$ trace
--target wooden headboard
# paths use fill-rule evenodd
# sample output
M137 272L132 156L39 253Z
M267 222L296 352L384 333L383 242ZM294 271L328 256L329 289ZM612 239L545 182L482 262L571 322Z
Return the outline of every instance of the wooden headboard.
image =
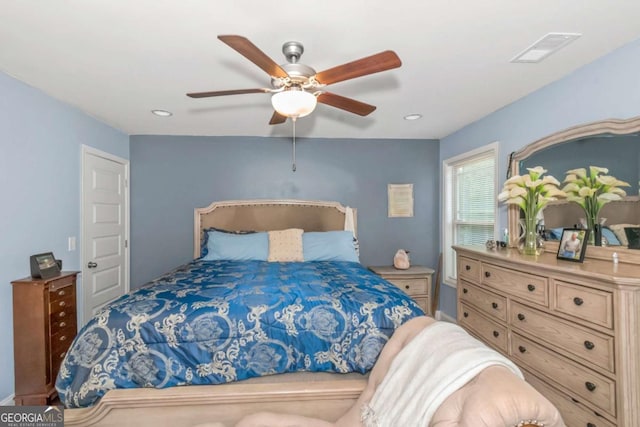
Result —
M264 231L292 228L300 228L306 231L318 231L351 230L356 234L356 210L344 206L337 202L325 201L281 200L241 200L214 202L206 207L194 209L194 259L200 256L203 230L213 227L233 231L243 230Z
M640 198L636 196L630 196L623 200L610 202L604 205L601 210L599 216L601 218L607 218L605 225L620 224L638 224L640 221ZM552 203L545 207L543 212L545 224L545 228L550 229L561 227L565 227L569 228L579 223L579 219L585 217L585 213L578 204L565 201L561 201Z

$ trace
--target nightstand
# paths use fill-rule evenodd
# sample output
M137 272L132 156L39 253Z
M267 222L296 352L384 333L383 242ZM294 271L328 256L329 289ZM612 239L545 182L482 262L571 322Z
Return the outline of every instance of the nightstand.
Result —
M399 270L392 266L371 266L369 269L405 292L422 308L427 315L432 315L430 305L432 276L434 272L433 269L422 266L412 266L408 269L404 270Z

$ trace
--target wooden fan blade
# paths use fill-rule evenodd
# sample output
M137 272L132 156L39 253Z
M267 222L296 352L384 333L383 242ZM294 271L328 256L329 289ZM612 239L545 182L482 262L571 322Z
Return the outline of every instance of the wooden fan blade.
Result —
M331 93L324 92L317 96L317 101L324 104L328 105L357 114L364 117L372 112L377 108L375 106L361 102L356 100Z
M244 37L236 35L219 35L218 38L219 39L248 59L270 75L275 77L279 77L283 78L288 76L287 72L250 41Z
M329 69L316 74L315 79L320 83L326 85L346 80L387 70L400 67L402 63L395 52L389 50Z
M203 92L187 93L187 96L194 98L199 98L220 96L233 95L243 94L260 93L269 93L271 89L259 88L257 89L245 89L235 90L215 91Z
M287 118L287 117L280 114L276 111L274 111L274 112L269 123L271 125L280 124L286 122Z

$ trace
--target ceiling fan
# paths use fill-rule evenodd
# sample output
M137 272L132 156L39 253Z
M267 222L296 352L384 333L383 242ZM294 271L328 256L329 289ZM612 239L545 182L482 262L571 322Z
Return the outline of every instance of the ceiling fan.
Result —
M399 67L401 66L401 61L395 52L388 50L319 72L308 66L298 62L304 50L302 43L292 41L284 44L282 50L288 62L280 66L245 37L237 35L219 35L219 39L248 59L271 76L271 88L244 89L187 93L188 97L197 98L256 93L273 93L272 102L275 111L269 123L271 125L284 123L289 116L295 121L299 117L304 117L312 112L317 102L363 116L370 114L377 107L323 90L327 85Z

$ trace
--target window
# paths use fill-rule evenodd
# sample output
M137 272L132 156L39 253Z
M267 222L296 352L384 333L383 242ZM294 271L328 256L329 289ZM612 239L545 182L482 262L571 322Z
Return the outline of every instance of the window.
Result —
M444 161L443 174L443 181L444 185L443 216L444 227L443 232L443 260L445 276L444 282L455 287L456 279L456 254L451 245L484 245L486 241L496 237L497 181L497 168L496 161L498 150L497 142Z

